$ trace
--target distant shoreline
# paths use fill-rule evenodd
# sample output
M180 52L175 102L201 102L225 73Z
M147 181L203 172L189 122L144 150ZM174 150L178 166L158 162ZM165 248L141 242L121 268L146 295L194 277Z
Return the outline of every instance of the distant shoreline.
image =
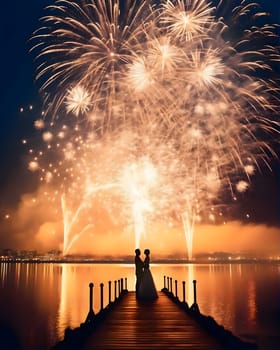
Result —
M27 263L40 264L44 263L51 264L134 264L134 260L126 260L118 259L114 260L96 259L0 259L0 263L20 263L24 264ZM280 264L280 259L264 259L240 259L226 260L220 259L202 260L190 260L166 259L154 259L151 265L158 264L209 264L257 264L261 264L259 263L268 264L274 263Z

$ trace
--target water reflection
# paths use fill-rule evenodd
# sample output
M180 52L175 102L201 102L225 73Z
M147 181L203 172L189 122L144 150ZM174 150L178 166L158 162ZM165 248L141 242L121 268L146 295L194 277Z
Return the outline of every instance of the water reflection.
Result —
M9 264L4 262L5 263L1 263L0 266L0 271L1 281L4 282L6 278L7 274L7 271Z
M108 281L112 281L111 295L114 299L114 281L123 278L127 278L128 290L134 290L135 284L134 264L24 264L0 263L0 285L1 289L0 298L0 323L10 325L20 339L23 350L45 350L62 338L66 327L77 327L84 322L89 310L89 283L94 282L94 313L100 311L100 283L104 283L104 306L109 302L109 286ZM280 348L280 339L278 335L278 330L280 326L280 272L279 265L249 264L151 264L151 269L158 291L164 287L164 276L172 277L173 281L177 280L177 292L179 299L183 301L183 282L186 282L186 301L191 306L193 302L193 280L197 280L197 300L200 310L203 314L213 316L221 325L247 340L256 341L264 348L268 343L271 349ZM175 283L172 289L175 293Z
M127 278L128 290L134 290L134 286L135 282L134 277L134 265L130 264L99 264L95 265L89 264L61 264L61 286L59 302L58 317L58 325L57 327L59 339L63 336L65 328L69 327L73 328L78 326L85 320L89 310L89 283L93 281L94 287L93 309L96 314L100 311L100 283L104 284L103 290L104 296L104 306L109 303L109 281L111 281L111 301L115 296L115 281L116 281L122 278Z

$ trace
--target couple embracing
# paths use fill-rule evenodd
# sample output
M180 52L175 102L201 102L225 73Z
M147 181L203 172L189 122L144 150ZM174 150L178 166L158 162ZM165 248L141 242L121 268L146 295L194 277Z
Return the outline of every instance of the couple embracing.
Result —
M158 297L156 289L151 272L149 268L150 258L150 250L146 248L144 252L145 256L144 262L141 258L141 251L137 248L135 251L135 261L136 283L136 298L142 300L152 300Z

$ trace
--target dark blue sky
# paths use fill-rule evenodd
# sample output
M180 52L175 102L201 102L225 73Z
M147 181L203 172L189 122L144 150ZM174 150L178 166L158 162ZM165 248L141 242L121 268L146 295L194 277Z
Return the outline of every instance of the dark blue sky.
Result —
M40 99L37 86L34 81L35 67L32 56L29 52L31 45L28 41L33 31L39 27L39 18L44 14L43 7L54 2L50 0L15 0L2 4L1 33L2 38L0 59L1 61L1 87L0 152L1 161L0 178L0 222L7 208L16 206L21 194L36 189L36 177L27 170L24 155L25 150L20 139L30 136L33 131L33 121L38 118L40 111ZM262 175L256 176L253 188L244 199L244 207L254 210L255 216L269 222L279 223L279 208L280 178L278 162L271 163L275 172L271 173L266 169ZM263 5L264 9L272 13L272 22L280 23L280 8L278 0L256 0ZM20 107L24 107L27 111L30 104L34 105L34 112L20 113Z
M8 2L2 8L1 25L2 43L0 61L1 59L1 103L0 136L1 143L0 150L1 163L0 178L0 188L1 192L0 207L1 208L16 204L23 189L33 187L28 182L30 174L25 171L26 166L23 162L22 155L24 151L20 140L32 132L33 117L31 113L23 115L18 112L21 106L26 107L30 104L37 105L39 111L40 99L34 81L35 66L32 57L29 53L30 45L28 41L32 33L39 25L39 18L42 16L44 7L52 1L42 0L32 0L28 2L17 0Z

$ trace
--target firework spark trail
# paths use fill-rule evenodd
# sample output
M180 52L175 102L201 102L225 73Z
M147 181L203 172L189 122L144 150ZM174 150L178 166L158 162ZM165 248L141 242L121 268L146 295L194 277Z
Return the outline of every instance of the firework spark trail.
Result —
M42 82L42 91L46 97L47 116L52 114L52 120L61 119L64 125L76 125L74 134L64 129L63 146L55 147L54 132L48 133L47 127L38 121L36 125L44 130L44 139L48 147L46 154L34 157L29 164L29 169L33 171L40 169L45 179L47 172L49 181L59 183L67 181L69 199L77 209L84 201L74 193L83 193L89 181L93 186L119 184L101 198L107 211L116 216L114 200L118 198L121 221L127 221L133 215L138 244L145 230L145 220L166 220L175 211L186 231L190 247L195 223L204 211L208 211L221 200L223 193L228 189L233 198L248 188L251 178L263 163L269 166L270 159L275 153L269 139L279 133L279 123L276 112L279 101L278 79L274 69L280 58L275 25L264 23L264 12L250 0L240 1L239 6L227 4L227 11L223 12L225 1L221 0L215 8L213 2L204 0L128 1L108 0L102 2L91 0L76 2L61 0L48 8L49 14L42 19L44 26L35 33L33 50L37 53L38 68L37 79ZM142 176L148 163L157 172L157 180L144 177L142 185L129 170L130 180L124 183L121 171L129 168L136 163ZM59 164L46 168L41 164L50 152L58 154Z
M77 222L82 212L87 209L89 204L95 196L95 194L101 192L99 191L104 191L109 190L117 186L115 184L95 185L94 188L91 184L87 184L85 187L86 192L78 202L79 203L77 208L73 210L73 202L69 211L67 206L68 202L65 193L62 194L61 199L61 206L63 218L64 230L64 245L63 250L65 255L70 250L74 243L78 240L81 235L89 229L91 229L95 226L91 224L85 227L80 231L71 236L72 231L74 226Z
M141 159L136 163L131 163L125 166L124 170L123 179L121 179L121 183L126 197L128 197L128 201L131 203L133 220L135 229L135 247L140 246L140 237L146 234L145 225L145 219L148 213L151 213L153 210L153 206L150 199L150 193L153 188L157 183L157 173L155 168L153 164L147 159Z

